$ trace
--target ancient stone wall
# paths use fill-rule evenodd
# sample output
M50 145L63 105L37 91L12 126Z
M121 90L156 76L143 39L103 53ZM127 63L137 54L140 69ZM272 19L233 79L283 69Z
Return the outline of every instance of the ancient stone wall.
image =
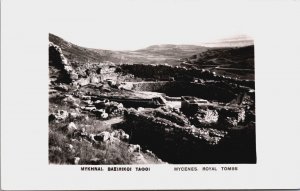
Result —
M255 163L256 158L247 157L253 152L253 143L244 143L242 140L240 145L236 145L236 140L241 140L248 136L247 140L248 140L254 137L253 131L245 130L232 132L210 128L197 128L193 126L174 121L174 120L171 121L161 115L156 115L155 112L139 112L130 108L125 114L125 123L121 126L131 137L130 142L133 144L137 144L141 145L143 149L148 149L154 152L161 159L170 163L188 164L189 163L228 163L233 161L237 161L237 163Z

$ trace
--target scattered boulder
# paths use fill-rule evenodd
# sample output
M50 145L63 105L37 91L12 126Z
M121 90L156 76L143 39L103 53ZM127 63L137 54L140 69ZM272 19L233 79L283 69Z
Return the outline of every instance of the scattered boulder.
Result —
M82 102L88 105L94 104L93 103L89 98L88 100L85 100Z
M107 100L102 100L104 101L98 100L94 102L95 107L98 109L103 109L107 107L105 106L107 106L109 101Z
M142 107L138 107L137 111L139 111L140 112L145 110L146 109Z
M67 127L68 133L73 133L76 129L77 131L77 128L74 122L70 122L72 123L69 123Z
M91 96L87 96L83 95L82 94L81 99L86 100L91 100Z
M93 158L88 162L93 165L97 165L101 164L101 159L97 158Z
M68 86L60 83L59 85L55 86L55 89L62 91L68 92L67 91L69 90Z
M216 110L204 109L200 109L195 116L199 123L203 125L212 124L214 124L218 122L219 115L217 111Z
M105 114L105 110L103 109L97 109L93 111L97 116L101 116L104 112Z
M96 110L96 107L90 106L86 107L84 107L81 109L88 111L92 112L92 111Z
M73 112L71 113L69 113L69 118L74 120L75 119L83 117L83 115L79 113Z
M134 152L138 152L138 154L141 150L141 149L140 145L135 144L137 145L131 144L130 144L128 148L128 152L133 153Z
M108 118L108 114L104 112L104 113L101 114L101 118L103 119L107 119Z
M74 164L77 165L79 164L80 160L80 158L78 157L74 157Z
M115 137L112 137L112 135L109 139L111 143L120 143L120 139L119 139Z
M56 111L56 112L49 115L49 121L58 120L65 120L69 115L67 111L61 110L60 110Z
M129 135L125 133L125 131L121 129L117 129L119 130L114 130L111 134L111 136L121 140L124 141L128 141L129 139Z
M75 153L75 150L72 144L66 144L66 147L69 152L74 153Z
M117 106L118 109L120 110L124 108L123 104L121 103L120 102Z
M81 79L77 80L78 85L83 86L88 85L90 83L90 79L88 78L79 78Z
M88 137L90 141L96 143L97 141L95 139L95 134L89 134Z
M225 124L231 126L232 127L236 127L238 124L238 120L232 117L227 117L225 121Z
M66 103L74 104L79 101L76 99L71 95L67 95L62 101Z
M57 152L62 153L62 149L60 147L56 146L51 146L49 149L50 152Z
M78 74L74 73L76 72L71 72L70 75L70 79L73 80L78 80Z
M104 131L94 136L94 140L98 141L107 142L105 141L109 140L110 136L110 133L106 131Z
M90 79L90 83L99 83L100 81L100 79L95 76L92 76Z

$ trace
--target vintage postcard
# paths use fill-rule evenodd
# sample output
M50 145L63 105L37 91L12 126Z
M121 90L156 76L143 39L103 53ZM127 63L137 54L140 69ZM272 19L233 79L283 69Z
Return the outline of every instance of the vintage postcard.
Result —
M53 1L4 1L2 3L1 55L3 99L1 130L1 174L4 182L2 188L6 190L28 189L33 190L123 190L218 189L295 189L300 186L296 181L299 177L299 153L297 149L299 128L296 128L299 103L300 90L297 85L299 69L296 50L299 44L299 30L294 22L299 16L299 1L276 1L272 2L176 0L154 1L147 0ZM278 11L284 11L285 15L279 15Z

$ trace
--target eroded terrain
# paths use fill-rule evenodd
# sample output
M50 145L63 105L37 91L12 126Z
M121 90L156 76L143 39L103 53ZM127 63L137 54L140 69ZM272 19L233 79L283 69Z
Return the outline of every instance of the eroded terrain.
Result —
M73 45L50 35L49 52L49 162L57 164L150 164L173 163L177 164L230 163L256 163L255 138L255 100L254 81L246 76L235 77L199 66L202 62L200 58L195 61L191 60L188 54L194 55L201 50L194 47L181 55L187 59L177 59L179 64L172 65L163 63L155 64L127 63L112 53L93 51L86 49L85 59L79 59L82 49L78 47L71 49ZM123 54L132 59L132 52ZM175 59L164 52L164 56ZM243 62L239 56L238 65ZM151 49L153 55L159 53ZM145 50L140 50L140 54L144 54ZM248 58L247 65L251 64Z

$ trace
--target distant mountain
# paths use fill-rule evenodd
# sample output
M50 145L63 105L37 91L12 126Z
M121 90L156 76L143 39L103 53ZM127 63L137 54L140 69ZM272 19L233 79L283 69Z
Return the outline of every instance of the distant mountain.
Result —
M149 54L157 55L161 55L173 57L180 58L184 57L189 56L196 53L200 53L208 50L209 48L203 46L189 45L177 45L167 44L164 44L160 45L153 45L148 47L144 49L137 50L134 52L141 52Z
M132 51L115 51L99 49L87 48L76 45L65 40L64 39L52 34L49 34L49 41L57 45L62 49L63 53L69 60L81 63L94 62L102 62L107 61L112 62L116 64L122 63L135 64L163 64L167 63L171 65L176 65L180 64L180 59L182 58L189 57L195 54L203 52L208 50L208 48L202 46L188 45L173 45L169 44L163 45L155 45L147 47L148 48Z
M213 71L219 74L223 74L235 77L246 79L254 79L254 44L249 46L239 47L213 48L206 51L192 56L184 59L182 64L188 67L195 67L199 68L206 69Z
M206 43L202 44L207 47L239 47L250 46L254 44L253 40L223 40L225 41L216 42Z
M216 48L208 50L208 51L193 55L187 59L188 62L193 64L200 65L205 65L209 64L214 65L224 65L228 64L233 65L238 68L254 68L254 45L250 45L252 46L239 47L231 48Z

